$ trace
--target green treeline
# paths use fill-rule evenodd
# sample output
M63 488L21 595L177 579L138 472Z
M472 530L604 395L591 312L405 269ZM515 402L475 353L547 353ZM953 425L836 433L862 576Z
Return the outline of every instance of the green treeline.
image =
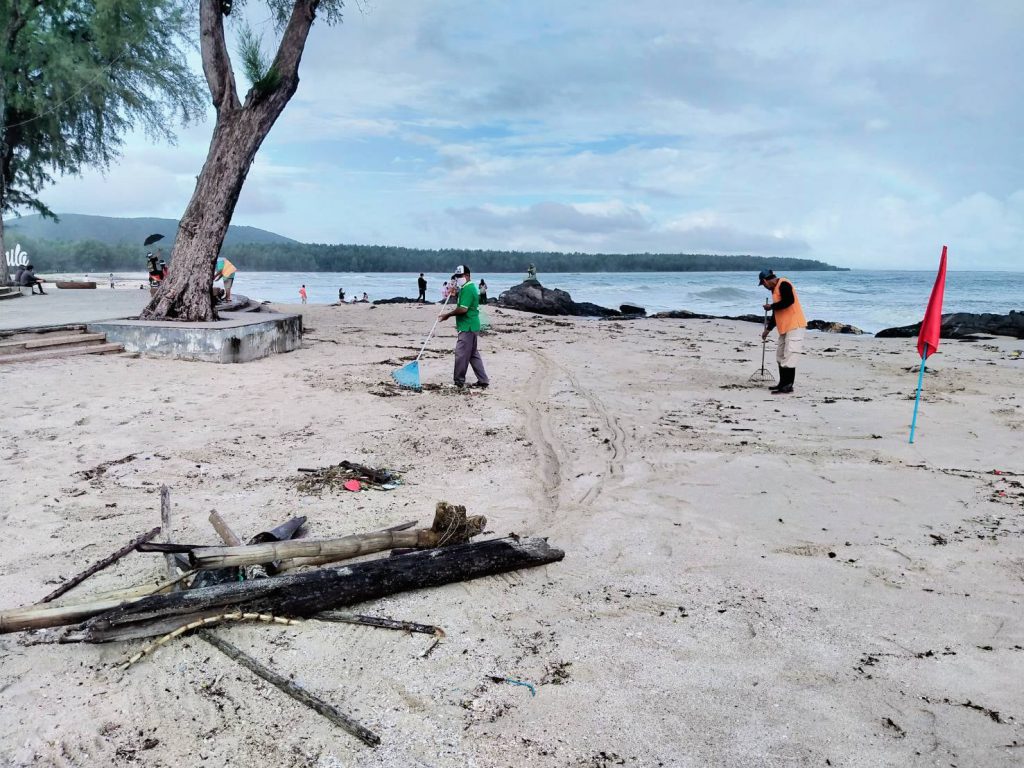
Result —
M841 269L816 260L699 254L602 254L453 249L432 250L370 245L234 244L223 247L223 254L242 271L367 272L443 272L465 263L476 272L524 272L531 262L542 272L745 271L757 271L764 268L789 271ZM17 238L38 272L144 271L146 249L139 246L102 243L94 240L63 242ZM165 258L169 253L168 245L164 251Z

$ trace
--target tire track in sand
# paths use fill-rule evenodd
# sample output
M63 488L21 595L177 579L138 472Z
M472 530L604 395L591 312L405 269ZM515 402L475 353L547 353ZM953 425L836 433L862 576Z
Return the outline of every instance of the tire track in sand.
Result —
M547 413L542 411L540 404L547 401L551 389L553 363L548 357L533 349L524 348L535 360L536 368L525 396L519 399L518 403L526 417L526 428L528 439L537 449L537 455L540 460L541 488L542 495L538 505L544 513L546 523L554 518L559 506L562 481L562 469L567 457L561 444L552 434Z
M526 416L526 427L528 438L537 448L541 463L541 486L543 493L543 507L553 516L561 501L561 489L563 482L563 470L570 462L563 444L553 435L550 420L539 405L548 399L555 369L567 380L573 392L585 400L593 412L599 416L609 435L608 445L610 454L605 472L575 503L580 506L589 506L595 502L608 484L622 477L627 450L627 436L617 417L610 413L603 401L590 389L582 385L579 380L568 368L535 349L519 346L521 350L529 353L536 363L536 371L532 379L527 395L518 402Z
M594 503L608 484L619 479L624 474L624 464L627 453L626 434L617 417L611 414L601 399L590 389L582 385L569 369L559 365L574 391L586 400L593 412L600 417L610 435L608 444L611 452L606 471L583 495L579 500L580 505L588 506Z

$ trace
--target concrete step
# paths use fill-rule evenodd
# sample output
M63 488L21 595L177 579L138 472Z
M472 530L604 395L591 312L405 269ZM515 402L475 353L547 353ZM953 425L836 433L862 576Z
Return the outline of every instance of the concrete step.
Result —
M59 347L15 354L0 355L0 364L34 361L90 354L104 354L119 353L125 351L122 343L103 343L101 344L87 344L79 346Z
M84 333L80 332L71 334L51 334L34 338L0 342L0 354L63 346L106 341L105 333Z

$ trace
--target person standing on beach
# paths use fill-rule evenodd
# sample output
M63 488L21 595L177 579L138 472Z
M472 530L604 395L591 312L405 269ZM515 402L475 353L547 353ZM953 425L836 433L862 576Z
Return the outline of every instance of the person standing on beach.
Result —
M420 273L418 280L418 294L417 301L424 304L426 301L427 281L424 276L424 273Z
M488 302L487 295L487 285L484 279L482 277L479 282L479 302L481 306L485 306Z
M478 335L481 329L479 306L479 291L477 285L472 282L470 269L466 266L458 265L452 278L458 288L458 298L456 307L439 315L441 322L455 315L458 338L455 350L454 381L456 387L464 389L467 370L471 366L478 381L472 385L485 390L489 385L489 379L486 373L483 361L478 350Z
M339 302L344 304L345 298L345 293L342 286L341 288L340 286L338 293Z
M300 298L302 304L307 304L307 295L306 288L304 284L302 284L299 291Z
M801 353L807 323L799 300L792 284L787 278L777 277L772 270L766 269L759 272L759 285L772 292L772 301L763 305L764 310L772 310L772 316L762 334L762 340L766 339L773 327L780 333L776 353L780 376L779 384L769 389L774 394L788 394L793 392L796 369L796 356Z

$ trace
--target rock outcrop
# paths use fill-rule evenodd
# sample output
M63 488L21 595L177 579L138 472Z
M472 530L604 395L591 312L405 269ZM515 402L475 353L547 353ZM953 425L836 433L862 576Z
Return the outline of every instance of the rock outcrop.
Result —
M646 308L626 303L621 305L620 304L619 312L625 316L646 316Z
M683 310L654 313L653 318L690 319L717 319L738 321L763 324L764 316L747 314L738 316L720 316L706 315ZM864 334L862 330L851 325L835 322L819 320L811 320L806 327L810 330L815 330L824 332L859 335Z
M599 317L616 316L621 314L616 310L585 302L578 303L573 301L569 293L560 289L545 289L537 279L529 279L499 294L497 305L501 307L546 315L575 316L592 316Z
M984 334L998 336L1008 336L1020 339L1024 337L1024 311L1011 311L1004 315L989 313L954 313L943 315L940 333L941 338L950 339L964 338L977 334ZM874 335L883 338L909 338L918 336L921 324L917 323L912 325L885 329Z

